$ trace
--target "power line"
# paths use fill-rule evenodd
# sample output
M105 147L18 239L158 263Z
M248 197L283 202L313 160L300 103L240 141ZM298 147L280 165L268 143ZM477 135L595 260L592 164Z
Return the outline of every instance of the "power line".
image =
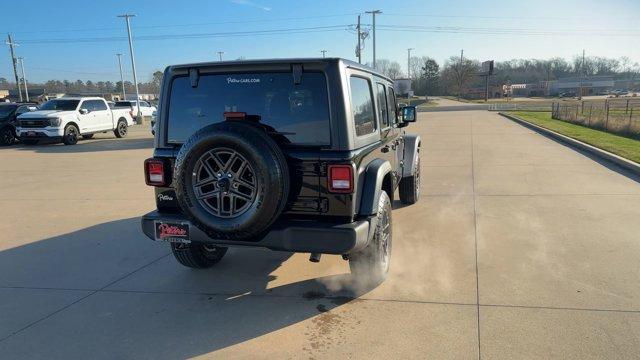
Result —
M172 24L154 25L144 25L132 26L133 30L142 29L169 28L180 27L190 27L216 25L239 24L251 23L270 22L291 21L317 19L353 16L359 13L343 13L345 14L321 15L316 16L294 17L275 18L267 19L252 19L232 21L209 22L195 23ZM17 34L48 33L81 32L103 31L110 30L120 30L120 28L114 27L103 27L99 28L64 29L54 29L31 31L25 31L13 32Z
M177 34L144 35L134 37L134 40L139 41L161 40L184 39L195 39L217 37L256 36L254 35L270 35L287 34L306 33L330 31L344 31L348 28L349 24L337 25L298 28L273 29L229 32L199 33ZM82 42L83 43L109 42L126 41L128 37L115 36L110 37L73 38L28 39L21 40L21 43L27 44L74 43Z

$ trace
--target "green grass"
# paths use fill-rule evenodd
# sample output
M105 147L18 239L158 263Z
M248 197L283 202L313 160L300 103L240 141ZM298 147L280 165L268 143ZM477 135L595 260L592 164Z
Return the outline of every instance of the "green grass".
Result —
M638 163L640 163L640 140L614 134L559 120L551 119L551 112L538 112L514 111L509 113L537 125L570 137L615 154Z

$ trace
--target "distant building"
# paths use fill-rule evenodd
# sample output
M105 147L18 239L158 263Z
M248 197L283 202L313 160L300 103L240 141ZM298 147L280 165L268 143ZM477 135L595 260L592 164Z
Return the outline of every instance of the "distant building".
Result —
M394 80L394 90L396 94L396 95L401 96L409 97L413 96L414 92L412 89L412 80L408 78L399 78Z
M46 93L44 88L28 88L29 102L41 102L46 101L45 96ZM20 101L20 95L16 88L15 90L9 90L9 94L7 98L8 98L12 101ZM24 88L21 88L22 92L23 101L26 101L26 96Z
M569 93L579 95L581 87L582 89L582 96L593 95L603 95L614 89L615 82L612 76L592 76L583 78L579 77L561 78L557 80L549 81L548 86L548 91L549 95L554 96L563 93Z

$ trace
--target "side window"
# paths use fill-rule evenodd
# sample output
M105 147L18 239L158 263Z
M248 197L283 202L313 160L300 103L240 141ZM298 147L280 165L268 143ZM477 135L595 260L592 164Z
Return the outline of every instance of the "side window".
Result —
M86 100L85 102L84 100L79 108L80 109L85 109L89 111L90 112L94 110L93 105L90 100Z
M350 77L351 99L351 103L353 118L355 123L356 135L359 136L366 135L375 132L376 128L371 87L370 83L367 79L353 76Z
M387 98L384 84L377 83L377 101L379 106L378 109L378 118L379 118L383 129L389 126Z
M395 95L394 91L392 87L388 87L387 90L387 101L389 110L388 112L389 122L392 123L396 123L397 121L397 111Z
M93 105L94 111L103 111L108 109L108 108L104 101L98 100L93 100Z

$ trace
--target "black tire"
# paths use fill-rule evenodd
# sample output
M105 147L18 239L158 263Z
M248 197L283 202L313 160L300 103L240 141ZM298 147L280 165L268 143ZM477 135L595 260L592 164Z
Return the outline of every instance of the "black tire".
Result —
M271 225L284 209L289 191L289 175L286 159L276 143L257 125L227 121L210 125L198 131L183 144L176 158L173 175L176 197L181 208L193 224L213 238L233 240L250 240L259 236ZM251 194L244 202L243 209L233 214L236 205L231 205L231 210L223 215L225 197L235 204L234 195L238 193L238 185L243 173L239 173L224 179L226 169L220 170L224 166L233 168L233 156L246 164L251 174L251 188L247 188ZM214 204L207 203L213 199L197 199L193 181L203 183L197 178L204 167L207 178L213 189L209 193L216 193L218 212L214 208ZM219 152L227 151L234 154L223 164L218 155L210 156ZM200 185L199 190L202 195L204 186ZM206 162L210 167L203 166Z
M10 145L14 142L15 138L15 135L13 130L10 126L6 126L1 129L0 130L0 146L5 146Z
M39 141L37 140L29 139L25 139L20 141L25 145L34 145L38 144Z
M375 231L365 249L355 253L349 254L349 264L352 275L356 277L359 282L367 285L380 283L385 279L389 269L392 243L392 211L391 200L385 191L381 191L376 219Z
M187 267L199 269L210 268L219 262L225 255L228 249L225 247L220 247L198 243L182 244L184 243L171 243L171 249L174 256L179 263Z
M408 177L402 178L399 187L399 194L401 203L406 204L412 204L416 203L419 199L420 195L420 159L419 153L413 170L413 175Z
M77 144L78 140L79 135L80 137L80 132L77 126L72 124L65 126L65 128L63 138L63 143L66 145L73 145Z
M128 126L126 120L122 119L120 119L117 124L116 129L114 129L114 135L118 138L122 138L127 136L128 130Z
M82 138L86 140L91 139L94 137L94 134L84 134L86 135L82 135Z

